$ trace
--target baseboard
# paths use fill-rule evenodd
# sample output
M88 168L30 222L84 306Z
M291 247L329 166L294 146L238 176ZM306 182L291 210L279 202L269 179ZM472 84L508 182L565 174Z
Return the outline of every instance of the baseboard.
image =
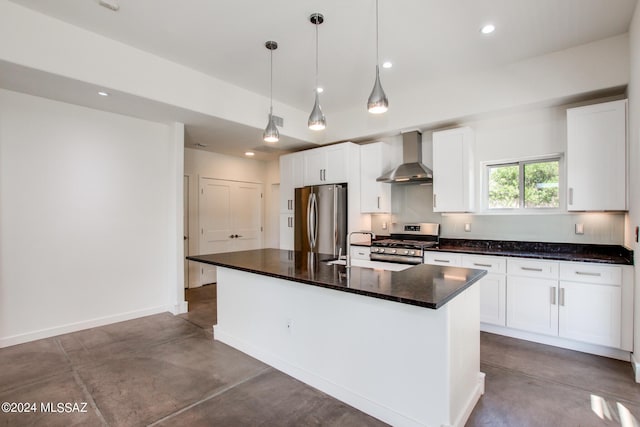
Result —
M164 312L168 311L168 307L163 305L129 312L121 313L114 315L101 317L79 322L71 323L63 325L31 332L0 338L0 348L2 348L24 343L55 336L110 324Z
M225 333L219 326L214 325L214 339L230 346L261 361L266 364L321 391L378 419L391 425L414 427L424 427L420 422L370 400L333 382L290 363L272 354Z
M485 388L485 380L486 374L482 372L479 372L478 377L478 381L475 388L473 392L469 397L465 406L454 422L453 426L458 427L464 427L476 405L481 396L484 394Z
M504 327L481 323L480 330L484 332L488 332L496 334L525 340L553 346L597 355L616 359L628 362L631 356L630 351L590 344L557 337L543 335Z
M635 381L636 383L640 383L640 359L635 353L631 353L631 360L632 366L634 370L635 376Z
M187 301L183 301L176 304L172 305L169 310L172 314L176 315L189 312L188 311L188 303Z

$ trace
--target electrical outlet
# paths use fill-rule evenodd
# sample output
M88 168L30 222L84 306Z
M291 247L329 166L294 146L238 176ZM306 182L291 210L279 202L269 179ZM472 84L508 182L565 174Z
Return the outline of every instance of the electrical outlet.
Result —
M388 226L386 220L384 223L383 221L382 228L383 230L387 230Z
M465 223L464 226L464 231L466 232L470 232L471 230L471 224L469 223Z
M575 226L575 234L583 235L584 233L584 225L581 223L576 223Z

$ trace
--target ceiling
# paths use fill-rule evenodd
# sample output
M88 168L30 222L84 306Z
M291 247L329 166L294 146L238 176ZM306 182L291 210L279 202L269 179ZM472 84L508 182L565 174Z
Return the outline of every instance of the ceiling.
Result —
M307 19L312 12L324 13L325 21L319 28L319 83L325 90L321 96L322 109L328 116L360 106L364 109L374 78L376 57L375 44L375 0L329 0L317 1L265 0L225 1L197 0L107 0L120 6L117 13L99 5L97 0L11 0L16 3L184 65L264 96L269 96L269 51L263 46L266 40L276 40L280 47L274 51L274 99L302 111L310 111L313 104L315 57L315 28ZM481 70L625 33L628 29L637 0L380 0L379 44L380 61L391 60L394 67L381 70L381 80L393 108L393 93L423 79L431 79L462 70ZM260 147L261 130L238 124L177 111L169 106L140 105L135 115L145 117L144 108L157 109L174 118L183 117L187 131L187 145L203 142L208 150L238 154L238 149ZM492 35L482 35L479 28L490 21L498 28ZM280 146L286 149L305 145L304 141L290 139ZM120 106L113 104L111 112L132 104L129 100ZM153 119L155 112L149 112L146 118Z

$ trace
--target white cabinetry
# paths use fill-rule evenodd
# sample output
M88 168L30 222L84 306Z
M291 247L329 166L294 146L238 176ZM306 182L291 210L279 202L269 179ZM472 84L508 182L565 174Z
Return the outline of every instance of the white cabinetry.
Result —
M435 251L427 251L424 255L424 263L426 264L447 266L458 267L462 267L462 255L457 253L451 253Z
M502 257L475 255L462 255L462 266L467 268L482 269L487 270L487 275L480 279L479 283L480 289L480 318L481 322L500 326L506 326L506 258Z
M389 170L393 167L393 159L389 144L382 142L368 144L360 147L361 171L361 213L386 213L391 212L391 193L392 185L375 181L378 177Z
M567 207L569 211L587 211L626 210L626 110L627 100L619 100L610 102L569 109L567 111Z
M341 143L302 152L304 165L304 177L303 182L305 186L336 183L343 183L349 181L349 160L351 156L359 156L358 147L352 143Z
M620 267L599 266L571 263L564 263L560 265L559 310L559 336L567 338L612 347L621 347L622 295L622 276Z
M294 202L295 188L302 187L303 185L303 158L301 153L291 154L280 156L280 213L294 213Z
M472 129L468 127L433 132L433 212L470 212L474 210L474 164L473 155L474 135Z
M280 249L285 250L294 250L294 244L295 240L294 231L294 214L281 213L280 216L279 232L280 238Z
M366 246L352 245L350 248L350 255L352 259L369 260L370 260L370 247Z

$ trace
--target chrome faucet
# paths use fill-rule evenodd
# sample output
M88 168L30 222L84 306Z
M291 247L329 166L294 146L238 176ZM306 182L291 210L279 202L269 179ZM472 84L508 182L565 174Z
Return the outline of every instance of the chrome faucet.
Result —
M370 235L372 240L375 239L375 235L376 234L371 231L354 231L350 233L349 233L347 237L346 261L346 268L349 269L351 268L351 252L350 248L351 244L351 236L355 234Z

